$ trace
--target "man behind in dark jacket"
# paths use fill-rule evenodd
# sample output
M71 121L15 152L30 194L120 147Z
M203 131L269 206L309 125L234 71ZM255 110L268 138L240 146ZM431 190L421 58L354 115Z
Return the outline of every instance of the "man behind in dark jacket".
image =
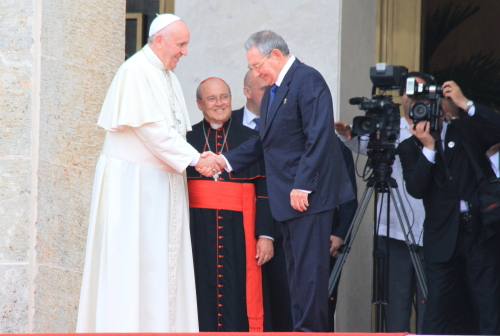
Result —
M478 193L479 185L471 160L464 147L465 142L470 148L476 161L488 178L494 175L485 152L494 144L500 142L500 115L487 107L472 102L465 97L456 83L451 80L443 84L443 92L442 109L447 110L455 106L467 112L459 118L453 115L446 114L447 121L439 126L440 138L429 130L430 122L419 122L411 127L412 136L400 144L398 148L408 193L416 198L423 199L426 215L424 223L424 244L425 270L428 289L427 305L423 325L423 334L451 334L454 328L453 303L459 276L465 274L474 307L477 313L479 334L500 335L500 238L494 229L483 225L478 210Z

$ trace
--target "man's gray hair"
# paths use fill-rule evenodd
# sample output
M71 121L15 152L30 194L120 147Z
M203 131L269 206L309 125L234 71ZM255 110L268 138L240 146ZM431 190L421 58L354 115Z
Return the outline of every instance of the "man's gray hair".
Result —
M258 50L262 55L267 55L273 51L271 50L277 49L285 56L289 56L289 49L285 41L281 36L270 30L265 30L257 32L251 35L245 43L244 47L246 51L256 46Z

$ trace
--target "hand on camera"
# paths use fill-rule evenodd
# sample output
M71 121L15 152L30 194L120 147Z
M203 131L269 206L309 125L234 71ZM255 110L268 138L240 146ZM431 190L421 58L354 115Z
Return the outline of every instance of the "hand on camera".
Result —
M351 136L351 126L348 124L343 123L339 121L335 121L337 122L334 122L334 127L337 133L340 135L345 136L349 141L352 137Z
M411 125L410 129L410 133L416 137L422 142L423 146L429 149L430 150L434 150L435 148L435 140L433 136L430 132L430 123L427 121L420 121L415 124Z

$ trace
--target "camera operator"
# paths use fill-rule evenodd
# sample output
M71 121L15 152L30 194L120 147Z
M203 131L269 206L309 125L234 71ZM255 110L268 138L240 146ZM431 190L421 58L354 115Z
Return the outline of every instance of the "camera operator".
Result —
M412 302L418 287L417 333L421 332L422 320L425 306L422 302L422 294L419 284L417 287L416 275L406 243L404 234L401 229L394 205L390 206L389 239L387 235L387 217L386 208L389 195L385 194L379 200L377 207L380 211L380 215L378 234L378 247L390 250L388 286L389 290L388 297L388 305L384 307L386 319L386 332L406 332L410 330L410 320L412 312ZM399 208L404 208L408 214L413 234L417 243L422 247L422 233L425 214L422 202L408 195L405 190L401 165L397 155L392 166L392 176L396 181L403 196L403 205L398 204ZM366 155L368 141L361 140L357 137L351 137L351 127L339 121L335 123L335 128L341 140L353 151ZM401 97L404 115L400 120L400 133L397 144L411 136L409 128L412 122L409 116L410 101L405 92ZM416 82L428 85L433 83L433 77L417 72L409 72L406 78L415 78ZM423 257L420 250L419 255L423 263Z
M494 229L483 225L477 209L478 201L478 184L475 172L464 146L464 141L471 147L477 161L487 178L494 175L485 152L492 146L500 141L500 114L486 107L468 100L454 81L448 81L443 84L442 108L446 110L448 106L454 104L466 112L460 118L446 113L446 122L439 121L439 131L431 133L429 121L422 121L413 125L409 130L413 136L399 144L398 151L403 169L403 175L408 192L415 198L422 199L426 211L423 242L425 258L425 271L428 290L427 303L422 332L426 334L449 334L454 332L455 319L453 306L461 273L466 275L473 304L477 314L479 334L500 335L500 238Z

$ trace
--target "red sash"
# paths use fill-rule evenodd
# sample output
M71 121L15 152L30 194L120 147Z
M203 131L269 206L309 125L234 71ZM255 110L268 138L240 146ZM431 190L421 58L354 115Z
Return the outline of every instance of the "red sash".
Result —
M246 292L247 312L250 332L263 332L263 313L262 280L261 267L258 266L255 257L256 253L255 222L256 205L254 184L248 183L238 183L202 180L188 180L189 204L190 208L201 208L237 211L242 212L245 238L246 258Z

